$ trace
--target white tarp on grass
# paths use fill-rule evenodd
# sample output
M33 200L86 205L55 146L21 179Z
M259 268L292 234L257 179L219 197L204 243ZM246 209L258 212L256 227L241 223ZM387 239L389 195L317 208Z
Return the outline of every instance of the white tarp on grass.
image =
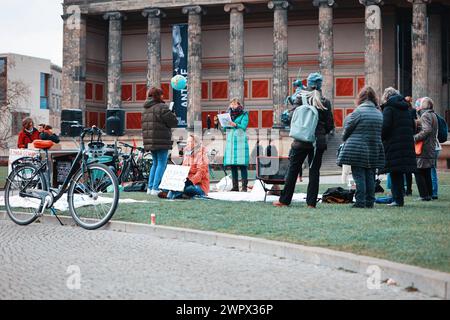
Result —
M76 208L95 205L112 203L112 198L104 197L100 196L96 201L87 196L75 194L74 199L74 204ZM41 200L30 198L22 198L19 196L13 196L10 200L11 206L19 208L33 208L38 209ZM54 204L54 208L59 211L69 211L69 206L67 200L67 195L65 195ZM141 201L130 199L119 199L119 203L149 203L149 201ZM5 206L4 195L0 195L0 206Z
M259 180L256 180L251 192L209 192L208 197L216 200L231 201L238 201L259 202L264 201L265 192L261 183ZM306 202L306 193L296 193L293 197L292 202ZM279 200L279 196L272 195L268 195L266 199L267 202L273 202ZM273 185L266 185L266 189L270 189ZM319 199L321 196L319 194Z

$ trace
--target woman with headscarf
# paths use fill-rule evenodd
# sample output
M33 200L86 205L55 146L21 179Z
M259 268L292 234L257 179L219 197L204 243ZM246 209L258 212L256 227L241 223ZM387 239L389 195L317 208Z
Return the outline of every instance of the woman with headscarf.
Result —
M290 205L295 189L297 178L302 169L302 165L307 157L310 168L309 171L309 181L307 193L307 206L312 209L316 207L319 188L320 172L323 154L327 148L327 140L326 136L334 129L334 123L330 101L322 96L321 90L323 78L319 73L311 73L307 79L307 87L300 91L296 98L294 105L297 108L303 104L303 96L307 99L308 104L316 108L318 112L318 122L315 131L316 140L315 145L313 143L296 140L292 143L290 153L290 163L284 189L279 200L273 203L274 206L281 207ZM291 112L295 112L295 107Z
M417 133L414 137L416 145L417 164L416 181L420 196L419 200L426 201L432 200L433 191L432 178L432 168L435 167L435 160L437 139L438 127L438 120L433 110L433 100L427 97L425 97L420 100L416 109L419 117L417 129Z
M239 191L238 168L241 172L242 184L242 192L247 192L248 182L249 149L248 138L246 132L249 121L249 117L248 113L244 108L239 100L235 98L230 101L228 112L230 115L232 121L229 127L225 128L227 136L226 147L224 157L224 166L227 167L227 166L231 167L233 187L231 191Z
M416 160L414 148L414 142L415 124L413 119L410 114L409 105L405 99L396 89L390 87L385 89L382 99L383 120L382 137L386 160L384 172L390 173L393 202L389 206L404 206L404 175L413 173L416 169Z

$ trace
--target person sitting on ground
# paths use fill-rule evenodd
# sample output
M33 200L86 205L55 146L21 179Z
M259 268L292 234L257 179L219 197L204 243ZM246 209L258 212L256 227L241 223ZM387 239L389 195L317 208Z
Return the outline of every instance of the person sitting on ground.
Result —
M33 120L31 118L27 117L22 122L22 129L19 134L18 136L18 140L17 147L20 149L26 149L28 148L28 144L31 144L34 140L38 140L39 138L39 132L34 126Z
M209 162L207 150L202 144L199 138L196 135L190 134L187 140L187 144L184 150L183 166L189 166L190 170L185 185L184 191L182 192L169 191L168 193L164 192L161 192L157 195L161 198L175 199L179 198L188 199L195 197L203 197L208 195L210 188L209 166Z

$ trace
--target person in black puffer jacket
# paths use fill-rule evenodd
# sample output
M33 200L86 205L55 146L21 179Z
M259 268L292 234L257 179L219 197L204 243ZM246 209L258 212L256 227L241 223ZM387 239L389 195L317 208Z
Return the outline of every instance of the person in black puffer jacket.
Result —
M390 87L385 89L382 99L383 120L382 137L385 153L386 164L383 172L390 173L392 184L392 193L393 201L389 206L404 206L404 175L412 173L416 171L416 159L414 141L415 123L411 115L408 104L404 97L400 95L396 89Z

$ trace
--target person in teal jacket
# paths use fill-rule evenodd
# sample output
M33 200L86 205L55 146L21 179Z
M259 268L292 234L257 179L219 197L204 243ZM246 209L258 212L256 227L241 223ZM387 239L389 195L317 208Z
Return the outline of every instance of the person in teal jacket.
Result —
M248 112L244 110L244 108L238 99L232 99L228 111L232 121L229 127L225 127L227 138L226 146L224 156L224 167L231 167L232 175L233 187L231 191L239 191L238 169L241 169L242 187L242 192L247 192L248 180L249 150L248 138L246 132L249 121L249 117Z

